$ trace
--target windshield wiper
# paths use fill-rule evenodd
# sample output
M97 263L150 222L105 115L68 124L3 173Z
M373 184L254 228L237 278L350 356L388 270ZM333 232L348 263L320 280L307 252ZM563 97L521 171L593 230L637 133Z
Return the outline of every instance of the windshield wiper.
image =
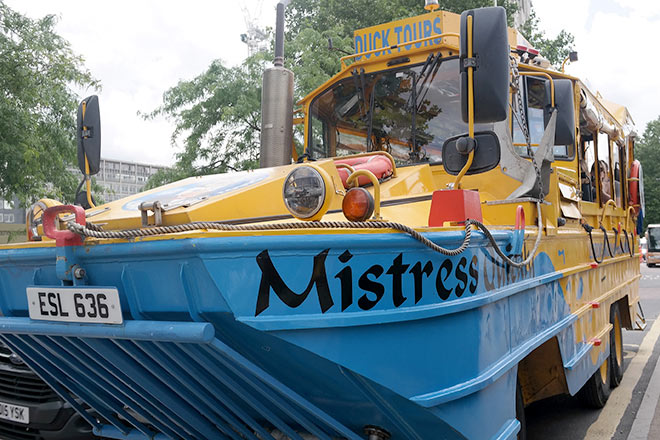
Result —
M364 69L362 68L359 74L357 68L352 70L352 74L354 85L359 101L359 107L361 116L365 116L365 109L364 111L365 104L366 98L365 100L364 77Z
M430 65L433 60L434 62L434 55L432 52L427 58L419 74L420 75L420 79L423 78L424 75L428 66Z
M373 145L372 139L373 121L373 116L375 104L376 84L379 80L375 78L372 88L372 94L371 92L367 118L367 152L372 151ZM362 68L361 72L362 80L363 85L364 83L364 71Z
M411 98L413 103L412 110L411 138L412 146L412 153L417 156L418 150L416 139L416 127L417 105L417 77L413 71L411 71L412 75L412 91Z
M438 52L430 66L428 73L424 67L419 78L423 80L419 86L419 90L416 90L415 95L417 96L422 91L429 81L433 79L437 73L442 59L441 53ZM413 101L415 102L416 111L418 111L420 106L424 101L425 96L428 92L428 86L426 89L418 104L417 100ZM425 72L427 74L424 76Z

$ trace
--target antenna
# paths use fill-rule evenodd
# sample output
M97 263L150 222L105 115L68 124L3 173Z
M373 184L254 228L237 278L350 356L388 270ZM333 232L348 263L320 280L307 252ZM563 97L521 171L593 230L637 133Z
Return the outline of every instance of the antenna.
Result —
M263 0L257 0L252 13L248 8L245 0L241 1L241 8L246 28L246 32L240 35L241 41L247 45L248 51L248 57L254 55L254 54L268 49L268 36L266 30L258 24L262 9Z

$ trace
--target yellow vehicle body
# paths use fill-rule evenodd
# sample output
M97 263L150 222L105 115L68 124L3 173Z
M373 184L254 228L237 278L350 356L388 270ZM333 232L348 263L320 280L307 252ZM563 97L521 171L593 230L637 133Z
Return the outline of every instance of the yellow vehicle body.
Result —
M559 290L570 311L562 322L573 329L571 345L578 351L569 356L561 347L567 342L556 336L541 338L515 365L513 387L517 376L524 405L562 392L575 394L588 378L570 373L584 359L589 359L589 376L596 370L608 381L609 355L623 356L620 328L635 329L645 325L640 314L638 288L640 275L635 206L630 202L628 179L634 156L635 127L626 108L604 101L577 78L536 64L518 50L519 35L511 28L508 34L514 63L522 78L566 80L572 83L576 133L574 144L566 146L565 155L556 154L549 167L549 184L543 202L527 197L508 198L522 183L506 174L502 164L482 173L465 175L460 180L461 189L477 191L484 225L492 231L509 232L524 213L524 249L529 253L540 233L539 254L548 255ZM401 236L401 231L394 228L353 228L346 226L342 206L346 191L336 162L346 158L335 153L314 161L224 175L193 177L87 210L87 221L109 232L182 225L197 222L217 222L236 227L229 231L200 226L191 230L125 238L84 238L84 247L91 252L107 246L187 240L194 246L202 240L233 238L273 240L279 238L309 243L332 236L338 241L374 236ZM342 70L298 103L303 120L305 151L312 151L312 120L316 103L337 84L350 79L360 70L365 75L427 64L431 54L450 61L459 55L459 15L439 11L355 31L356 48L362 52L342 58ZM464 231L465 225L450 221L440 226L428 226L435 192L458 187L456 176L448 173L440 161L394 166L394 175L366 188L376 199L382 221L404 225L423 235ZM325 176L327 198L319 225L294 218L285 205L282 188L291 171L302 166L312 166ZM479 279L491 290L515 285L521 273L508 267L484 262ZM594 174L593 194L585 195L585 160L619 173L608 179ZM357 127L327 127L327 138L337 137L330 148L339 147L339 138L364 139L369 135ZM524 313L510 317L511 323L543 319L552 304L541 304L540 300ZM55 247L54 241L44 236L42 240L0 246L0 252ZM237 321L263 330L276 321L276 317L236 315ZM157 224L155 212L138 209L143 202L161 202L163 219ZM477 438L467 419L454 425L466 438ZM409 148L405 139L386 139L390 152ZM420 394L406 397L415 402L430 402L438 397ZM293 250L291 256L309 255L309 250ZM511 132L515 131L513 110L509 111ZM378 252L398 252L397 248L383 249L382 240ZM367 156L381 154L379 149L365 150ZM287 226L293 223L307 224L299 230ZM585 124L585 119L600 121L598 126ZM614 305L620 311L617 320L611 314ZM513 424L504 436L516 434ZM325 311L313 316L325 320ZM601 138L598 147L588 145ZM610 334L617 339L610 345ZM453 387L464 386L459 380Z

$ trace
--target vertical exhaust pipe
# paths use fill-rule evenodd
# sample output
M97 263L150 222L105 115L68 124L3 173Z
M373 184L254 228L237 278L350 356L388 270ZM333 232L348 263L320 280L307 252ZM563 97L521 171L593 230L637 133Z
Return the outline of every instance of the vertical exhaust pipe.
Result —
M293 131L293 99L294 73L284 67L284 12L285 4L282 0L277 6L277 12L274 66L265 70L263 74L261 106L262 113L260 157L260 167L270 167L290 164L292 155Z

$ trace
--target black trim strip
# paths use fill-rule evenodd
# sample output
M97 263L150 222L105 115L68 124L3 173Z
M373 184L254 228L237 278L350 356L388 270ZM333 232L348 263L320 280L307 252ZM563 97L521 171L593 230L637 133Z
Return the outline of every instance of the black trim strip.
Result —
M231 224L235 225L273 221L291 219L296 218L290 214L281 214L279 215L245 218L220 221L224 224ZM424 195L422 196L410 197L406 198L382 201L380 206L393 206L412 203L416 203L431 200L433 195ZM330 210L327 212L331 214L342 212L341 208L334 210Z

